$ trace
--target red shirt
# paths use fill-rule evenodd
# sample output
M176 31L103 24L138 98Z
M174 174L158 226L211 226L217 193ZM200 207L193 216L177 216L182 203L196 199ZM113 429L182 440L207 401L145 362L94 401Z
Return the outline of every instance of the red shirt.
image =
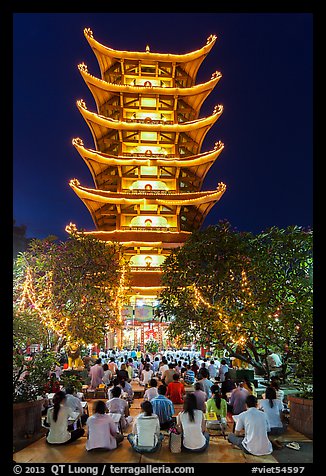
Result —
M172 381L174 382L169 383L167 387L167 390L166 397L170 399L173 403L177 404L178 403L183 403L184 386L182 382L176 381Z

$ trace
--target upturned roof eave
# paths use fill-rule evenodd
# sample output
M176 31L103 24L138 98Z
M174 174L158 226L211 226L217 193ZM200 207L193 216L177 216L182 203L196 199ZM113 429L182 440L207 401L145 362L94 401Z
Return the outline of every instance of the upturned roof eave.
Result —
M157 166L186 167L190 167L204 164L210 162L214 162L224 148L224 144L220 143L212 150L182 159L163 159L156 158L152 159L146 158L129 158L121 156L116 157L105 154L95 150L85 148L81 143L82 143L81 139L73 139L73 144L76 149L82 158L86 161L90 160L110 166L138 165Z
M139 61L149 61L156 62L156 61L172 63L178 63L182 64L184 71L194 78L203 60L210 51L215 43L217 38L216 35L212 35L207 39L207 43L200 49L184 54L154 53L149 51L137 52L118 50L105 46L93 38L93 33L90 28L84 28L84 34L98 61L101 71L102 76L107 69L116 61L124 59Z

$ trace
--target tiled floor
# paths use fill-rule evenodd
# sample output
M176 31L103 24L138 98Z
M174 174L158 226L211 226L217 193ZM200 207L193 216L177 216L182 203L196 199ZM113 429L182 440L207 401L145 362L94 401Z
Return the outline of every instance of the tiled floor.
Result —
M204 453L198 454L184 453L174 454L169 451L168 444L168 436L165 435L161 449L155 453L144 455L138 454L132 450L129 443L126 438L116 450L108 451L87 452L85 448L86 440L85 436L70 444L61 446L55 446L47 445L44 437L13 454L13 458L16 463L104 463L108 462L115 463L227 463L278 463L274 452L270 455L257 457L243 453L240 449L235 448L217 432L211 431L211 435L209 447ZM312 442L306 437L288 427L288 431L277 439L286 443L291 441L304 442ZM134 417L139 414L141 400L135 400L131 408L130 414ZM90 413L91 414L94 401L89 401ZM293 463L296 463L295 458L295 452L293 449ZM232 427L232 422L229 426L227 433L231 431ZM125 432L126 436L131 430L130 426Z

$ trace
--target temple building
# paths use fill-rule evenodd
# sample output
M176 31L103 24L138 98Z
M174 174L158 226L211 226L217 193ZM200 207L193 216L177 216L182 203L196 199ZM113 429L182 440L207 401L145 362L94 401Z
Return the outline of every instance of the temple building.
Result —
M216 36L211 35L202 48L187 54L153 53L148 45L143 52L120 51L104 46L94 39L93 32L87 27L84 34L98 61L101 78L96 77L89 73L86 63L79 64L79 70L95 101L96 110L90 110L82 99L76 105L91 131L95 149L86 148L80 138L73 139L73 145L90 170L94 183L94 188L83 187L76 178L70 181L70 186L90 212L95 226L94 230L87 232L104 241L121 243L131 271L131 292L128 303L123 310L124 329L108 336L107 347L126 345L132 347L139 345L143 348L147 338L151 336L163 344L166 325L153 318L157 297L162 289L161 278L161 265L172 250L183 245L193 231L199 229L209 211L222 196L226 188L225 183L218 183L215 190L201 191L205 176L224 148L223 142L216 142L212 151L200 152L207 133L224 111L221 105L216 106L209 117L199 117L202 104L221 78L221 73L215 72L207 83L195 84L199 67L216 42Z

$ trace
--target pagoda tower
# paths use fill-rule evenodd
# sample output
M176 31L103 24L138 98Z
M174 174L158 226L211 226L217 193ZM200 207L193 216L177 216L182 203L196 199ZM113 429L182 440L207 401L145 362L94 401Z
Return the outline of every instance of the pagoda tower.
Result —
M214 191L201 191L204 178L224 147L222 142L216 142L213 150L201 152L202 144L207 133L224 111L221 105L216 106L209 117L200 118L200 111L202 104L221 78L221 73L215 72L207 83L195 84L199 67L216 42L215 34L209 37L205 46L195 51L185 54L153 53L147 45L144 52L119 51L105 46L94 39L92 30L86 28L84 34L98 61L101 78L91 75L85 63L78 65L79 70L95 101L97 111L90 111L83 100L77 101L77 107L90 129L95 144L94 149L86 148L80 138L73 139L74 146L90 170L94 183L94 188L83 187L76 178L70 181L70 186L88 209L94 222L95 230L88 232L102 241L119 242L125 249L124 255L130 264L132 293L126 311L126 336L132 328L132 346L139 343L143 346L146 334L162 340L162 329L153 330L152 311L156 299L161 289L161 265L172 250L183 245L192 232L200 228L208 212L221 197L226 189L225 183L218 183ZM116 343L111 340L107 346L121 345L123 337L119 335ZM144 323L148 321L148 332Z

